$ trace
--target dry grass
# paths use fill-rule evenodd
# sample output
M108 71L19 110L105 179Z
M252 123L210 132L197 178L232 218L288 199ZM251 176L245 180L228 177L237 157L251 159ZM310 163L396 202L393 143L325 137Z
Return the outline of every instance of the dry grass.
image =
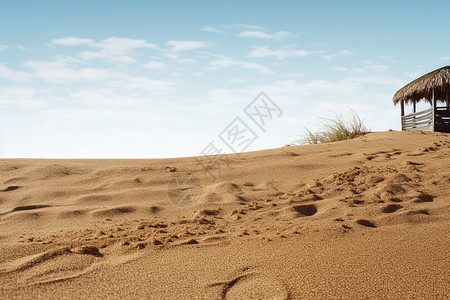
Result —
M323 124L321 130L317 132L313 132L306 128L305 136L297 143L306 144L312 144L327 143L345 140L352 139L368 131L363 122L356 112L352 111L352 116L350 120L346 120L341 116L336 116L335 119L323 119Z

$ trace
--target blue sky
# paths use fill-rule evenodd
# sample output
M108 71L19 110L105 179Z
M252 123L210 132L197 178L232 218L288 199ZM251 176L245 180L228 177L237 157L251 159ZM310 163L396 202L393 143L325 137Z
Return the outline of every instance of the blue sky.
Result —
M0 1L0 157L85 158L156 158L200 155L211 141L224 152L233 152L219 136L237 116L258 136L245 151L279 147L289 143L301 136L305 127L315 130L320 126L320 119L356 111L365 121L366 126L374 131L399 130L399 108L392 105L392 96L398 89L418 76L450 63L449 17L450 2L446 1L79 1ZM268 120L263 131L243 111L263 90L283 112Z

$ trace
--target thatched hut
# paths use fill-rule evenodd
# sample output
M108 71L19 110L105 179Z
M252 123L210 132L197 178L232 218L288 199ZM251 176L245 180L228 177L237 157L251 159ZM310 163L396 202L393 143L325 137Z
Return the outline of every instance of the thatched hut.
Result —
M414 130L437 131L450 133L450 66L446 66L426 74L403 87L394 95L393 100L394 104L401 103L402 130ZM423 111L416 112L416 103L423 101L430 103L431 107ZM413 113L405 116L405 104L413 104ZM442 102L445 106L440 105Z

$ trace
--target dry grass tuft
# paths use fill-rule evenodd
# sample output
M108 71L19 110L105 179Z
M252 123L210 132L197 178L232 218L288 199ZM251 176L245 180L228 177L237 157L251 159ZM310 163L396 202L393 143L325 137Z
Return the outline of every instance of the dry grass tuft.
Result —
M323 119L324 121L321 130L317 132L313 132L306 128L305 137L297 142L303 144L312 144L327 143L345 140L352 139L360 135L368 132L368 131L363 122L356 112L352 111L352 117L349 121L345 120L342 116L336 116L335 119Z

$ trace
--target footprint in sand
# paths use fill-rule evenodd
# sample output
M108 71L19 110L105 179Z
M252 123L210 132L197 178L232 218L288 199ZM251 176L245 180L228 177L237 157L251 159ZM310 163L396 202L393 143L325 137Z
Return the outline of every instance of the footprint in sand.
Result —
M426 209L419 209L421 210L416 210L410 211L406 214L410 215L430 215L429 211Z
M375 228L377 227L374 223L368 220L362 219L360 219L356 221L357 224L368 227Z
M402 206L398 204L390 204L386 206L382 209L383 214L384 213L393 213L402 208L404 206Z
M275 278L259 272L251 270L248 266L240 269L227 280L215 283L209 285L209 287L220 287L219 291L220 299L289 299L289 294L284 284Z
M23 206L18 206L14 208L13 208L12 212L20 211L33 210L43 208L52 207L49 205L27 205Z
M311 216L317 213L318 210L317 210L316 206L311 204L306 204L308 205L302 205L294 206L293 209L302 216Z
M202 188L199 179L194 175L190 173L180 173L170 179L168 186L168 195L171 202L177 206L183 207L187 207L193 205L197 202L199 197L202 193Z
M82 246L75 248L63 247L49 250L44 252L29 255L10 261L0 264L0 272L1 276L9 276L20 273L20 277L16 283L20 285L31 285L62 281L80 276L96 268L103 256L96 246Z
M420 192L417 197L415 201L413 202L417 203L432 202L433 202L434 196L431 195L423 192Z
M8 186L8 187L2 190L0 190L2 192L7 192L16 190L22 187L20 186Z

